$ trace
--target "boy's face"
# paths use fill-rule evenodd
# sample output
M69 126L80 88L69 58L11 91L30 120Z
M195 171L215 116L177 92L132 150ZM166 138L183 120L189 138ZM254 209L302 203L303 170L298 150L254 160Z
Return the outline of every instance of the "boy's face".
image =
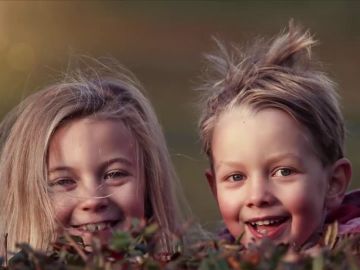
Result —
M275 109L265 109L256 113L248 109L236 109L223 113L218 122L213 132L212 145L213 171L207 173L208 179L218 203L224 221L231 234L236 237L244 233L242 240L244 244L267 237L276 241L294 244L300 246L321 228L324 219L329 170L325 168L314 153L308 134L285 112Z
M120 121L112 120L97 120L85 118L74 120L66 124L56 131L50 142L48 157L49 184L50 192L57 220L70 234L81 236L86 244L90 244L94 234L98 235L102 240L107 241L114 230L123 228L130 223L132 218L144 218L144 206L143 175L142 170L138 167L136 145L135 140L131 133Z

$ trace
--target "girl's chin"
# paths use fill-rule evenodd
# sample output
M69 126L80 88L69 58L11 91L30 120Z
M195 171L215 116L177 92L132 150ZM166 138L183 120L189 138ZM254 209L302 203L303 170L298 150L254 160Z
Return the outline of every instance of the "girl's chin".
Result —
M73 229L69 230L69 234L72 235L76 236L81 237L83 242L85 246L89 246L93 245L94 241L100 241L100 244L105 244L109 242L109 241L112 237L114 230L110 228L106 228L106 229L93 232L85 231L79 231L81 230Z

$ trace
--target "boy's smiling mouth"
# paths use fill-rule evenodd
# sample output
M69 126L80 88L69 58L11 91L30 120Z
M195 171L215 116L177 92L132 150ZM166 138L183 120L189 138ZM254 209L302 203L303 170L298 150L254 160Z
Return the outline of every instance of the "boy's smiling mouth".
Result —
M275 239L282 235L285 230L286 230L290 217L288 216L267 216L269 217L256 218L248 220L245 223L249 229L251 233L256 239L269 238L274 240Z

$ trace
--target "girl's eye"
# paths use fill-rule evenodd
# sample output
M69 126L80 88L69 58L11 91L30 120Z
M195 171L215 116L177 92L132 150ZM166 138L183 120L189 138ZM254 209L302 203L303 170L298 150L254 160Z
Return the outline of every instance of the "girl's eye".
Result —
M294 173L294 170L293 170L289 168L281 168L277 170L276 170L273 175L274 176L283 177L288 176Z
M71 189L76 186L76 182L74 179L68 178L61 178L50 182L48 186L54 190L67 190Z
M238 182L244 180L245 180L245 176L243 174L237 173L235 174L230 175L227 179L232 182Z
M51 183L50 182L50 186L56 186L54 185L64 186L68 186L72 185L76 183L73 179L67 178L62 178L64 179L60 179L56 180Z
M128 172L121 170L115 170L108 172L104 175L104 179L107 180L118 179L126 177L130 175Z

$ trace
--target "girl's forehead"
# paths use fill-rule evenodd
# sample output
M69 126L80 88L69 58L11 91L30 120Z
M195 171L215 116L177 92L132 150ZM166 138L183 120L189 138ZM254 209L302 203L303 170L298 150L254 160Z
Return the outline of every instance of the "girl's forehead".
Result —
M111 160L120 157L128 159L134 165L138 163L139 157L138 144L134 135L126 125L121 121L111 119L103 120L87 118L81 118L69 122L57 130L51 139L48 150L48 162L59 160L63 162L78 164L82 164L88 162L88 164L96 164L101 161Z
M118 126L122 128L126 129L130 132L131 131L129 127L124 119L99 115L93 114L95 115L83 116L79 117L69 118L62 122L56 129L54 133L55 133L60 130L65 130L74 127L74 126L85 125L89 126L90 128L93 127L99 128L103 127L104 128L109 125Z
M75 147L75 141L78 144L84 143L91 140L93 144L98 144L101 148L110 146L113 144L120 145L121 141L126 141L128 145L132 147L137 153L138 142L137 137L124 121L120 119L108 118L102 118L90 116L91 117L84 117L72 119L63 124L58 127L50 138L48 152L52 149L67 145Z

